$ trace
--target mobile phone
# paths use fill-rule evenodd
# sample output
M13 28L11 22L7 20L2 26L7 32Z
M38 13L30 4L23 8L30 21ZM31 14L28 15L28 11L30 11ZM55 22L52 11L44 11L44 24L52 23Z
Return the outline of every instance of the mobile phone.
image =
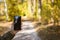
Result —
M14 16L14 30L21 30L21 16Z

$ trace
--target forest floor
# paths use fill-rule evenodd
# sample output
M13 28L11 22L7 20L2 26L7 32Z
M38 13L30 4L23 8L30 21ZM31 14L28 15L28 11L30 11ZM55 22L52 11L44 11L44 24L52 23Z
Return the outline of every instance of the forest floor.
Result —
M54 26L53 24L49 24L47 25L38 25L40 26L36 25L39 26L35 29L38 31L38 34L42 40L60 40L60 26ZM9 30L10 26L11 28L12 22L0 22L0 36L2 34L7 30ZM36 22L35 22L31 22L34 23L35 26Z
M12 22L1 21L0 24L0 34L4 33L7 29L8 31L10 27L11 29ZM38 24L36 25L37 22L32 22L34 26L35 24L36 28L37 26L41 26L42 27L38 27L37 30L40 28L40 29L45 28L53 24L46 25L42 25ZM45 26L45 27L44 28L44 26Z
M3 35L6 31L7 33L7 29L8 31L10 27L12 23L12 22L1 21L0 24L0 35Z

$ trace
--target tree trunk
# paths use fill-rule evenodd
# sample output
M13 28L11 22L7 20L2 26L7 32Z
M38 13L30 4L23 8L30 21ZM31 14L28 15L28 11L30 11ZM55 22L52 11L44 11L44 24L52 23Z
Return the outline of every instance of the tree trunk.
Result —
M28 0L28 9L31 14L32 9L31 11L31 0Z
M7 21L9 17L7 11L7 7L6 0L4 0L5 11L6 15L6 19Z

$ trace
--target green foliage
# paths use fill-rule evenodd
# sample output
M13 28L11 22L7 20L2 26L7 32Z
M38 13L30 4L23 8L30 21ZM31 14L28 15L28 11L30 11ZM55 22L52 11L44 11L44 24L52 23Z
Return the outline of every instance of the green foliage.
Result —
M43 0L42 4L42 8L41 15L42 19L41 20L46 22L47 21L48 22L51 18L51 13L52 9L51 11L51 5L50 4L52 3L49 3L45 0Z
M30 11L28 9L29 5L28 7L28 0L19 0L21 1L15 0L7 0L8 10L8 12L10 19L13 19L13 16L17 15L21 16L25 16L29 17L30 16L35 18L36 20L38 17L38 8L39 4L38 6L38 0L34 0L36 1L35 5L36 3L34 10L34 12L33 17ZM60 14L60 7L59 3L60 5L60 0L54 0L54 2L53 2L50 0L42 0L41 5L41 14L40 12L42 22L45 21L49 22L51 19L52 17L54 21L54 22L59 20L60 16L59 12ZM32 6L31 4L33 3L29 4Z
M45 21L46 19L49 23L49 19L50 21L52 17L54 21L54 23L58 23L59 22L60 14L59 15L60 11L60 4L59 6L60 0L54 0L53 4L51 0L46 1L48 0L43 0L42 5L42 9L41 13L42 21L43 21L47 22Z
M27 7L28 9L27 2L22 3L24 4L19 4L18 7L19 13L21 13L21 17L22 16L26 15L25 16L28 14L28 10Z
M27 1L23 1L23 2L20 0L21 1L15 0L7 0L8 9L8 13L11 20L12 20L15 15L22 16L26 15L28 12L27 7L28 9L27 5Z

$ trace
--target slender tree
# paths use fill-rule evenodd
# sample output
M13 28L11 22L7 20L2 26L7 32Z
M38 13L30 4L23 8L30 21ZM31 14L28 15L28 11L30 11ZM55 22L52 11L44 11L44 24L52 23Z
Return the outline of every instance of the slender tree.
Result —
M6 15L6 19L7 21L9 17L8 14L7 5L6 0L4 0L5 11Z

